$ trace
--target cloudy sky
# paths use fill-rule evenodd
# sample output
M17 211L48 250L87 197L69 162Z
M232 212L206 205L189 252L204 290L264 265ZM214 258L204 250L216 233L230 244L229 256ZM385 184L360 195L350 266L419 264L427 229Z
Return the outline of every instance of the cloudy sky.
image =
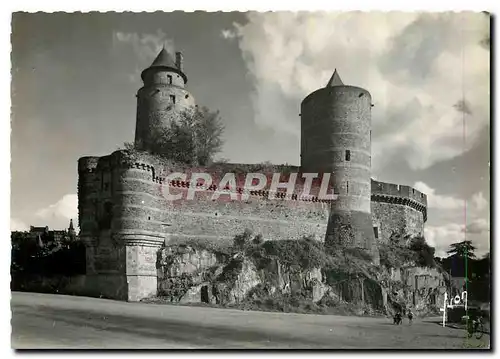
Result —
M65 228L72 217L77 223L77 159L86 155L106 155L134 137L136 104L135 93L141 85L140 71L149 65L164 43L170 51L183 51L189 88L200 105L219 110L226 127L223 157L233 162L264 162L299 164L300 101L309 93L325 85L336 67L344 83L366 88L373 96L373 177L379 180L414 186L428 194L429 218L426 227L426 239L441 255L450 244L467 238L473 240L481 255L489 250L490 162L490 116L489 19L484 14L464 13L201 13L176 13L143 14L42 14L14 14L12 24L12 153L11 229L25 229L31 224Z

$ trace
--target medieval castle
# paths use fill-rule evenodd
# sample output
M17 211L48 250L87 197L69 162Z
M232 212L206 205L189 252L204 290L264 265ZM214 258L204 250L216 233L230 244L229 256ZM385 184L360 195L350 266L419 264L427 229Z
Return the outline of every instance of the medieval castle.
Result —
M137 92L137 111L135 147L142 152L132 157L125 151L117 151L105 157L81 157L78 162L78 200L80 236L86 245L87 267L84 285L91 295L134 301L155 294L157 290L157 251L163 244L175 239L198 238L217 240L231 238L247 229L273 240L300 238L304 236L313 236L332 245L337 243L367 250L376 258L376 243L422 234L427 217L427 196L408 186L379 182L371 179L371 95L366 89L344 85L336 71L326 86L308 95L301 104L301 163L298 172L333 172L333 187L338 199L330 204L320 201L301 201L269 200L258 193L251 193L247 201L212 201L209 191L197 193L196 201L169 202L162 195L162 186L175 186L176 182L165 183L165 165L154 156L147 153L152 130L175 120L181 111L195 106L194 98L186 89L187 77L184 71L182 54L176 53L175 61L164 48L151 65L142 72L143 87ZM167 168L167 171L181 171L181 168ZM225 165L227 170L236 165ZM177 190L186 191L181 185Z

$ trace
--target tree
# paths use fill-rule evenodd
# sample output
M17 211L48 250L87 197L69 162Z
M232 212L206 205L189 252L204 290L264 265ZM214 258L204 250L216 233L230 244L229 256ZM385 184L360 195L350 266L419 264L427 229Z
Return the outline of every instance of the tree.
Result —
M186 112L183 113L187 123L193 126L194 132L194 138L197 162L201 165L207 165L212 161L214 156L222 150L223 142L222 137L224 130L224 126L220 118L218 111L212 113L207 107L202 107L201 109L197 108L194 113Z
M476 258L474 252L476 248L473 246L471 241L469 240L465 240L463 241L458 243L454 243L450 245L450 249L446 252L452 256L460 258L465 260L466 259L472 260Z
M209 164L222 149L223 143L222 137L224 130L224 126L220 118L218 111L212 112L207 107L197 108L182 111L180 115L169 122L167 126L161 125L153 126L150 135L148 150L152 153L179 162L192 165L199 165L204 166ZM131 149L131 143L125 143L125 149Z

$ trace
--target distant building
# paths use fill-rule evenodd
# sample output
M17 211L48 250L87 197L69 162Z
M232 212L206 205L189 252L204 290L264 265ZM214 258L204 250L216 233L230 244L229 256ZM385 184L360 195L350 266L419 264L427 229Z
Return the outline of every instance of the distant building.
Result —
M30 226L30 231L11 231L11 238L13 242L26 241L35 241L39 244L45 244L57 242L68 241L74 241L78 240L74 226L71 218L68 229L60 230L50 230L48 226L42 227L34 226Z

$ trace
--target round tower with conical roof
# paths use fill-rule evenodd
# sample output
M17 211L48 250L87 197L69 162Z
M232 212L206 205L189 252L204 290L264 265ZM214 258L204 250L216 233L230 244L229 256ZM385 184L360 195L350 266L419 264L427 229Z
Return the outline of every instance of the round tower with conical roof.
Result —
M168 125L171 121L175 121L183 111L194 108L195 104L193 96L185 88L187 81L187 77L183 70L183 57L181 53L177 51L175 61L169 53L164 47L150 66L141 73L141 77L144 84L139 90L137 94L137 112L135 142L135 147L142 150L150 150L150 141L152 133Z
M336 70L326 86L308 95L301 104L301 171L306 172L332 173L332 190L338 195L337 200L333 202L325 241L330 245L338 244L373 251L375 242L372 223L370 202L371 196L371 95L366 89L344 85Z

